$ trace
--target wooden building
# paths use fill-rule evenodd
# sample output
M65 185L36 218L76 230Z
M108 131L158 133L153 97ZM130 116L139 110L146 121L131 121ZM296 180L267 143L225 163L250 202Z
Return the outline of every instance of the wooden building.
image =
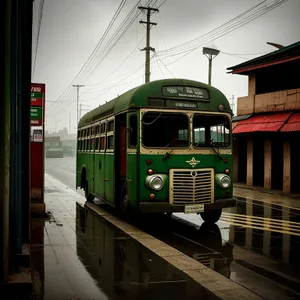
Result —
M288 193L300 193L300 76L300 41L291 45L227 69L230 73L248 76L248 96L237 98L237 115L234 119L233 127L234 145L234 182L270 189L281 190Z

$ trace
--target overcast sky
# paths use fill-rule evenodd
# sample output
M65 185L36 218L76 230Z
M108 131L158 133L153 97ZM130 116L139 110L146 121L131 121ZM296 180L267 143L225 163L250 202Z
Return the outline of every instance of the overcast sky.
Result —
M69 128L69 117L72 133L76 130L76 90L71 84L82 84L86 86L79 90L83 113L144 82L144 68L145 52L139 50L145 47L145 27L138 21L147 19L145 14L140 14L125 33L121 35L126 26L124 26L114 35L122 22L137 2L137 0L127 0L114 24L98 51L94 53L93 58L80 75L76 77L100 40L122 0L44 0L37 52L35 61L39 15L41 0L34 0L33 38L33 60L35 64L32 82L46 83L46 129L53 131L65 127ZM239 28L220 37L220 32L214 36L210 35L208 40L203 40L192 46L188 43L187 48L177 48L173 51L164 51L203 35L234 18L263 0L152 0L153 7L159 7L159 13L152 14L151 21L158 23L151 30L151 45L157 53L151 62L151 80L166 78L184 78L207 82L208 60L202 53L202 46L214 47L222 52L213 60L212 84L221 90L228 98L244 96L248 93L247 80L245 76L226 74L226 68L263 54L277 50L265 42L275 42L286 46L300 40L299 34L300 22L300 0L290 0L247 24ZM138 13L136 8L127 23ZM264 9L275 0L267 0ZM195 48L199 47L190 53L181 51ZM110 47L105 47L112 36ZM148 0L141 0L141 5L145 4Z

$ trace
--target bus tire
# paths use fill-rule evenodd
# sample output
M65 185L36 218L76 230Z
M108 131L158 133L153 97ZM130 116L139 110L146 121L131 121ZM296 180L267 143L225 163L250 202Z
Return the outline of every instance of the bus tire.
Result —
M86 179L85 186L85 197L87 201L92 202L93 202L93 201L95 197L93 195L89 194L88 186L88 182Z
M218 222L220 218L222 213L222 209L214 209L216 210L211 210L201 213L200 214L204 222L208 223L209 224L213 224Z

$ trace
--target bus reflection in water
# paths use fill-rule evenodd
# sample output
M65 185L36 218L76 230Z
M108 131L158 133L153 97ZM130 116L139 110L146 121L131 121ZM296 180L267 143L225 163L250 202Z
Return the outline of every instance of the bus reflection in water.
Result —
M221 91L204 83L181 79L165 79L144 84L129 91L89 112L82 117L78 125L76 188L84 189L87 201L91 201L96 197L111 205L118 213L126 215L128 211L143 214L155 214L179 212L200 214L205 222L214 223L219 220L223 208L236 206L236 202L233 197L232 180L232 112L228 100Z
M83 207L78 204L76 210L77 254L89 272L98 283L100 287L107 296L112 299L155 299L159 294L159 298L163 298L174 299L210 299L208 292L195 282L189 279L186 275L167 263L161 258L134 240L102 218L87 207ZM223 259L212 258L210 267L228 277L230 273L230 264ZM220 240L211 241L209 246L221 246L213 249L216 252L223 248L221 238ZM199 234L209 236L205 226Z

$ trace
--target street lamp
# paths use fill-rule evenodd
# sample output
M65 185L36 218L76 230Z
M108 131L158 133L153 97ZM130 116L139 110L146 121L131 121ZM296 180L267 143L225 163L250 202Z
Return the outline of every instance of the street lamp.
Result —
M213 58L217 56L218 55L220 51L212 48L204 47L203 48L203 54L209 59L209 63L208 78L208 85L211 85L211 76L212 66L212 62Z

